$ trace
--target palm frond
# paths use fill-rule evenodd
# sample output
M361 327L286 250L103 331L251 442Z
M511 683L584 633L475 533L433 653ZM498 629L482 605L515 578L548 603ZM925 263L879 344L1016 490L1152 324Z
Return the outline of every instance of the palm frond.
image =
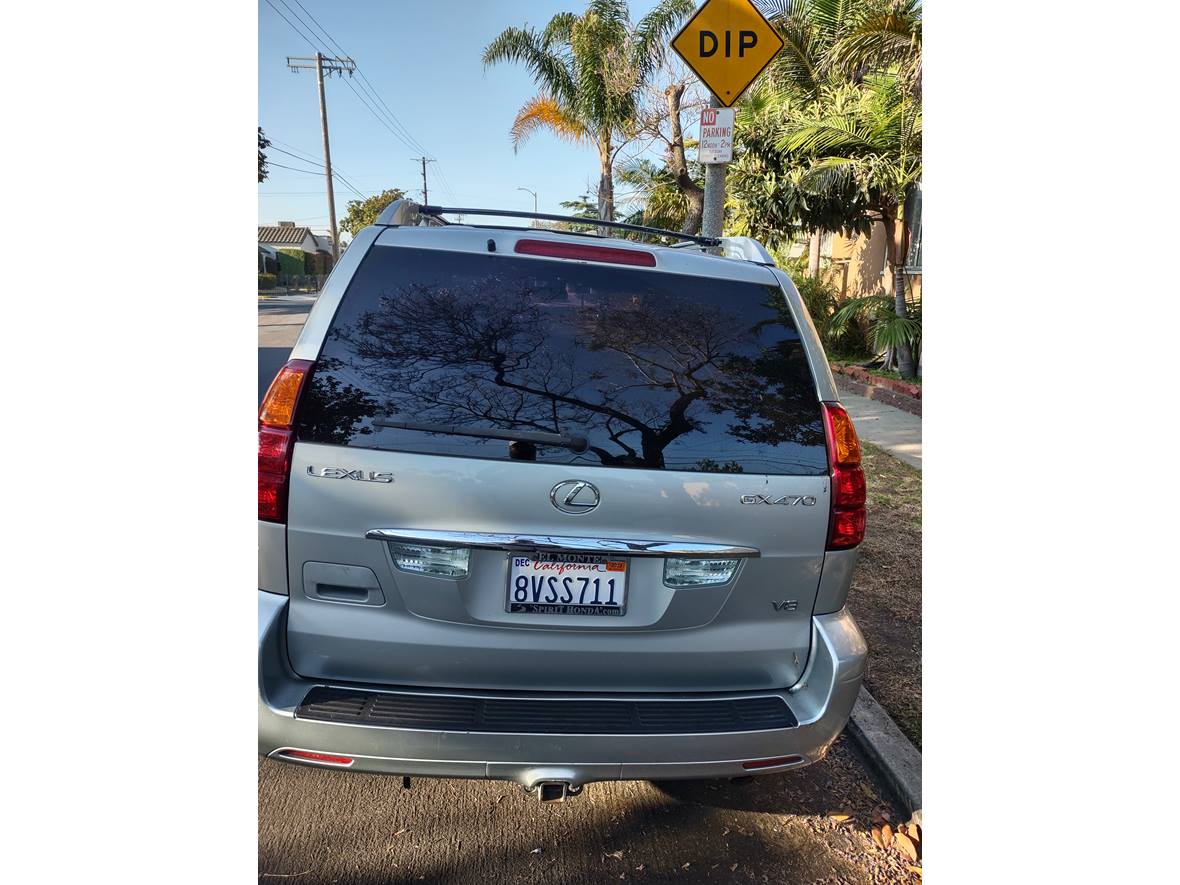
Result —
M569 104L576 98L576 88L573 76L564 59L550 49L544 38L529 28L510 27L506 29L485 48L482 59L485 67L504 62L522 62L532 75L538 86L548 93L559 97Z
M531 99L518 111L511 128L510 133L514 151L518 149L538 129L547 129L562 140L577 144L589 144L592 140L591 134L580 120L551 95L541 94Z
M696 9L696 0L660 0L657 6L641 19L635 29L633 47L632 51L638 67L645 74L649 73L660 64L665 56L670 39L684 21Z

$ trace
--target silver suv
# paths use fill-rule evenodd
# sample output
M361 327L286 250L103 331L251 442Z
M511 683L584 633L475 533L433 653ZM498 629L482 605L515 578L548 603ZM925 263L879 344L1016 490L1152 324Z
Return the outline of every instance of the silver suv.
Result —
M442 223L444 209L399 201L356 237L330 278L261 407L259 434L259 753L291 763L368 772L513 780L545 800L565 798L592 781L731 777L783 771L821 759L849 717L864 671L867 645L844 605L864 528L864 481L856 435L838 397L821 345L794 285L755 240L688 238L674 248L555 230Z

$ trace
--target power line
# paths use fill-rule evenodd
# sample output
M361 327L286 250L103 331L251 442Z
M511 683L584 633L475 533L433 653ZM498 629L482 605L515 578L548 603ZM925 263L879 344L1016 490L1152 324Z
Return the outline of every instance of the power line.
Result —
M299 0L292 0L314 25L315 29L284 0L278 0L299 23L298 27L269 0L265 1L316 53L321 51L316 32L317 28L331 45L344 56L360 76L361 92L357 90L349 80L343 81L370 113L402 144L438 163L432 153L421 144L398 118L377 91L360 67ZM439 163L437 170L442 183L441 190L453 196L454 192L442 167Z
M269 0L264 1L298 34L316 51L319 51L319 47L307 37L301 29L295 25Z
M302 169L281 164L268 159L266 165L298 172L315 175L323 175L324 171L322 166L317 170ZM347 182L343 180L339 174L334 172L333 177L339 179L348 187L362 199L366 198L364 194ZM270 194L261 194L265 196Z
M362 93L358 92L351 82L344 80L345 83L374 117L379 122L399 141L407 147L413 150L418 150L411 141L408 140L391 127L388 121L383 117L379 113L371 103L366 98Z
M369 93L372 99L380 105L393 123L404 135L406 140L410 142L407 146L425 155L430 153L411 133L382 98L368 79L363 70L357 64L357 73L361 76L362 89ZM303 4L300 0L293 0L315 26L336 49L344 55L349 55L343 48L318 21ZM301 17L300 22L305 25L314 37L314 32ZM285 0L279 0L286 6Z
M276 138L267 138L275 145L281 145L296 153L288 155L294 156L298 159L305 159L310 162L320 164L320 159L313 153L299 147ZM343 179L346 175L351 178L351 173L343 173L338 166L334 165L334 172ZM284 154L289 152L280 148L275 148Z
M278 147L272 145L271 149L287 155L301 161L316 165L322 172L324 165L318 161L302 157ZM333 176L340 181L347 187L363 199L365 195L355 186L337 169L333 169Z

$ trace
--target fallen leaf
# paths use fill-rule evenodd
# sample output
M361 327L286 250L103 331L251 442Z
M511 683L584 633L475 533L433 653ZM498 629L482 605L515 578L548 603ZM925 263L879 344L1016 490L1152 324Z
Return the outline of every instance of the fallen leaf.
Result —
M405 828L402 828L393 834L393 836L399 836L409 831Z
M895 835L895 847L902 853L912 861L918 861L918 852L914 842L905 834L900 832Z
M907 870L918 875L918 876L922 876L922 867L918 866L908 865Z
M892 844L894 837L894 833L888 822L881 827L881 839L883 847L887 848Z
M877 827L873 826L870 834L873 841L878 847L884 847L882 840L881 830Z
M730 870L731 872L735 871L738 868L739 864L735 863L730 866Z
M604 857L609 857L617 859L621 859L624 855L624 850L617 850L617 851L604 854Z
M848 814L841 813L839 814L833 814L829 815L830 819L837 822L841 822L849 820L851 816Z
M645 869L645 864L639 864L635 869L637 872L642 871Z
M725 827L720 835L724 836L729 834L731 830L727 827Z
M906 833L913 841L918 842L920 841L920 829L914 824L910 823L905 825L903 829Z
M682 869L688 869L690 866L690 862L687 862L682 865Z
M543 849L541 847L537 847L539 848L532 849L530 853L536 854L540 854L543 853Z

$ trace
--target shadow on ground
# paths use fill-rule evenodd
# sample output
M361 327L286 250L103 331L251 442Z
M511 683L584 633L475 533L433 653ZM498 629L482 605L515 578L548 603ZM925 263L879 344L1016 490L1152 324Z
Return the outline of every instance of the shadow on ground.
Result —
M827 760L796 772L762 777L749 782L611 783L589 785L581 796L567 802L541 805L513 785L501 782L420 779L406 792L396 778L323 771L262 760L259 774L260 811L259 882L411 883L508 882L536 883L667 882L847 882L906 881L910 878L896 856L873 848L864 824L874 809L889 806L851 748L839 741ZM827 815L840 811L854 817L838 824Z

